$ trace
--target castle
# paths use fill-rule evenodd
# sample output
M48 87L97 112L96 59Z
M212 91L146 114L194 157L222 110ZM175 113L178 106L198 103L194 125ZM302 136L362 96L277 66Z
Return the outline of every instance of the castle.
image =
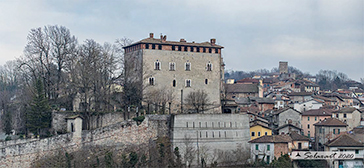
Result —
M202 90L208 94L208 99L211 105L205 113L221 113L221 102L222 84L224 80L224 64L221 54L222 46L216 44L216 39L212 39L208 42L199 43L191 42L182 39L178 42L174 41L167 41L165 36L161 35L160 39L155 38L152 32L148 38L144 39L130 45L124 47L125 55L125 74L127 82L133 82L143 87L139 90L143 96L143 105L155 104L156 99L164 98L163 100L169 104L169 113L185 113L190 112L185 108L184 100L189 93Z

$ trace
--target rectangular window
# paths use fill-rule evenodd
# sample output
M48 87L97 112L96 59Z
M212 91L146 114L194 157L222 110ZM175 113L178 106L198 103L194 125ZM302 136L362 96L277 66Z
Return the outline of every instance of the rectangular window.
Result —
M161 68L161 63L157 60L155 63L154 69L156 70L160 70Z
M256 151L257 150L259 150L259 145L257 143L255 146Z
M152 49L155 49L155 44L152 44Z
M190 71L191 69L191 65L188 61L186 64L185 62L185 69L186 71Z
M270 156L268 154L266 158L268 159L266 161L268 165L270 162Z
M322 133L322 128L320 126L319 131L319 133Z
M162 50L162 45L158 45L158 49L161 50Z
M178 51L181 51L181 46L178 46Z
M308 123L307 128L310 129L310 125Z
M315 117L315 121L317 121L317 117Z
M310 131L308 131L308 136L310 139Z
M169 70L171 71L175 71L175 63L174 62L170 62L169 65Z
M194 51L194 47L190 47L190 52L193 52Z
M337 132L338 132L339 135L340 133L340 129L339 128Z
M148 48L149 50L149 44L145 44L147 50Z
M267 131L266 133L265 131L265 135L268 135Z
M251 132L251 136L254 137L255 136L255 132Z
M149 85L155 85L155 81L154 77L150 77L152 78L149 78Z
M216 47L215 49L215 53L218 53L218 49Z
M210 63L208 63L206 68L208 72L209 71L212 71L212 64Z
M343 114L343 117L346 118L347 116L347 114Z
M186 80L186 85L185 86L187 87L191 87L191 80L189 79Z
M355 151L355 154L359 154L359 150L357 148Z
M176 50L175 49L175 46L173 44L172 46L172 51Z
M336 130L334 128L333 130L333 134L336 134Z
M258 132L258 136L261 136L261 134L262 133Z
M310 121L310 117L307 117L307 121Z
M267 145L267 151L270 151L270 145Z

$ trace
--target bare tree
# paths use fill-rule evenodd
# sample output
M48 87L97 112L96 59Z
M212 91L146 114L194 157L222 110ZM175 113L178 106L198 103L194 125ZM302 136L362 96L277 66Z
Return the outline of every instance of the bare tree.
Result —
M210 105L208 95L204 90L196 90L198 91L190 92L185 99L186 105L190 107L190 109L188 110L198 113L203 112L207 110L208 110L208 106Z
M187 167L191 166L193 162L196 157L196 150L194 146L193 147L193 142L191 138L188 136L186 134L183 140L183 145L184 143L183 149L184 147L183 152L184 152L183 154L183 158Z
M155 109L154 111L157 112L161 111L164 115L165 114L166 108L167 103L169 108L169 113L171 113L170 108L171 104L175 97L173 93L173 90L169 89L148 89L144 95L143 101L144 100L148 105L152 104L153 105ZM161 109L161 110L158 109L162 108ZM149 111L149 106L148 109Z

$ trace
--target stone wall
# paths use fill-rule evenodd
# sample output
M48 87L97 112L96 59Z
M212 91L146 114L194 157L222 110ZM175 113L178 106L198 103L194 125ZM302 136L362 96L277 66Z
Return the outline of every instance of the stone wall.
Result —
M168 134L168 116L158 116L160 117L153 116L149 117L147 116L143 122L139 125L130 120L111 125L93 130L84 130L81 137L75 136L75 133L68 133L44 139L36 139L18 140L1 142L0 161L0 167L30 167L36 160L45 156L50 156L54 155L61 150L68 152L73 152L83 148L83 147L96 146L116 146L119 148L125 148L132 145L136 146L144 144L148 144L151 139L154 139L159 136L163 136Z
M110 112L106 113L94 113L96 114L91 116L91 129L94 129L118 123L124 121L124 117L122 112ZM66 118L70 116L79 115L83 116L81 112L68 112L62 111L64 112L53 112L52 115L53 119L52 120L52 127L56 132L65 133L67 128L67 123ZM133 113L130 113L130 118L137 116Z
M176 113L180 110L181 98L181 90L183 90L183 98L186 98L189 93L201 89L208 93L209 102L215 106L207 112L212 113L221 113L220 103L221 77L222 79L221 68L221 54L209 53L182 52L180 51L152 50L143 50L143 72L144 76L143 79L147 79L151 76L155 78L155 85L147 88L146 87L145 94L150 90L157 89L172 90L174 98L172 104L172 113ZM157 59L161 65L161 70L154 70L154 65ZM175 70L171 71L169 69L169 63L173 63L175 63ZM206 65L209 63L213 65L212 70L207 72ZM190 63L190 71L185 71L185 63ZM186 87L186 81L187 79L191 81L191 87ZM174 79L177 82L175 87L171 86ZM147 86L149 81L148 80L144 80L144 85ZM207 80L207 85L204 81Z

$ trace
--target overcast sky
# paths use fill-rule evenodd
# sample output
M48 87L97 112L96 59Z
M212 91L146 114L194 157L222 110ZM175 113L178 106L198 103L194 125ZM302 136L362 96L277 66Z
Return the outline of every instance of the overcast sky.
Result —
M133 0L129 1L105 0L96 1L78 0L20 0L0 0L0 61L1 65L22 55L28 33L31 29L51 25L61 25L67 27L78 39L80 44L86 39L93 39L100 43L108 42L112 43L118 38L126 37L136 41L147 38L152 31L158 38L161 33L167 36L167 40L178 41L181 37L188 41L203 42L207 41L211 38L216 38L218 44L224 46L223 55L227 70L237 70L250 71L265 68L269 70L274 67L278 67L279 61L288 61L289 65L314 75L321 69L330 70L335 70L346 73L351 79L358 80L364 77L364 1L360 0L343 1L335 0L322 1L318 0L248 0L215 0Z

